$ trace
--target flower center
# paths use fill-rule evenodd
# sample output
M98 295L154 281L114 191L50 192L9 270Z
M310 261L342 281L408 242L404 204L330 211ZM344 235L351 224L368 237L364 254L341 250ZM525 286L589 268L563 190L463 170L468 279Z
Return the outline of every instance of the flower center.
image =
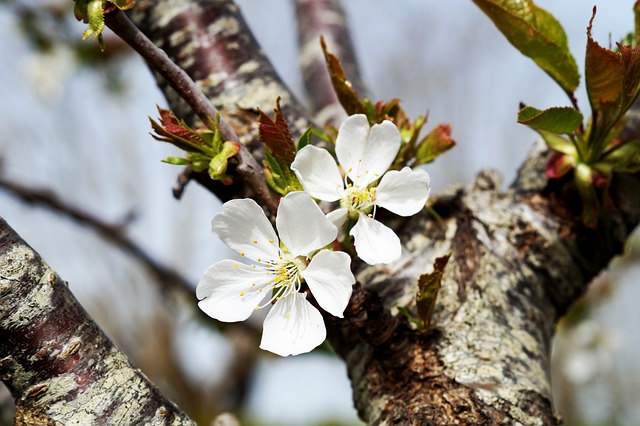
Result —
M300 272L306 268L306 260L303 256L293 257L285 249L281 251L280 260L274 261L261 262L266 274L273 276L272 280L264 287L271 290L271 298L254 309L258 310L261 309L281 299L291 295L300 290L303 279ZM262 292L264 288L256 288L250 292Z
M362 188L349 184L345 190L346 198L342 201L346 203L345 207L351 212L358 212L369 213L375 202L376 198L376 187L366 188Z

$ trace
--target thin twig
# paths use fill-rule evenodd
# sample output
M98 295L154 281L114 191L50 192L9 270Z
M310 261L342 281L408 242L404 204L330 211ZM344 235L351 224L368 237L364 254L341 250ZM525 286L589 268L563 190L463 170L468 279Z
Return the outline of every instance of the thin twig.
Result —
M105 15L105 22L108 27L134 49L146 60L150 67L160 74L178 94L183 99L187 102L196 114L205 123L215 119L218 114L217 110L188 75L169 58L164 51L151 42L128 18L124 13L117 9ZM273 214L277 208L277 202L273 197L262 175L262 169L250 152L240 143L241 148L238 154L234 157L238 163L236 170L243 183L253 189L265 207ZM240 141L238 137L226 121L221 119L219 127L224 140Z
M105 221L84 210L64 201L50 190L31 188L0 177L0 188L4 189L24 202L43 206L64 215L85 226L92 228L103 238L131 255L137 260L143 264L151 271L165 291L172 289L178 290L193 299L194 289L191 283L179 273L162 265L156 261L137 244L126 235L124 224L113 224Z

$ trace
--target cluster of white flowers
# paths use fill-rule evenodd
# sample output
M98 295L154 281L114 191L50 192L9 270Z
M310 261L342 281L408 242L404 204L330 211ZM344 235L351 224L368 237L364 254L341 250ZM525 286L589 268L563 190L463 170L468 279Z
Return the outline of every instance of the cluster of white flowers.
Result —
M302 184L304 191L291 192L281 199L276 216L276 233L259 205L250 199L231 200L223 205L223 212L214 216L212 229L228 246L253 262L249 265L231 260L223 260L210 266L200 281L196 291L200 308L211 317L226 322L244 321L256 310L273 305L265 318L261 348L283 356L308 352L322 343L327 335L322 315L306 298L308 289L320 307L333 316L342 317L349 300L355 280L350 268L351 258L344 252L332 250L332 243L345 237L345 229L353 237L357 256L368 264L391 263L401 255L401 242L393 230L375 220L376 208L381 207L402 216L410 216L420 211L427 201L430 190L430 179L427 172L408 168L388 171L400 148L401 136L396 126L388 120L370 127L365 115L350 116L340 127L336 141L336 157L344 172L344 178L329 151L308 145L298 152L291 168ZM330 202L339 201L339 208L325 216L312 198Z

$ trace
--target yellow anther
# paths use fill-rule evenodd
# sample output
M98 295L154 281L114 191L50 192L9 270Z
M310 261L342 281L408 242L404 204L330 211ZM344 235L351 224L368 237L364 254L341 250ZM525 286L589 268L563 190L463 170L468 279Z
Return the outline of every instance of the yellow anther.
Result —
M253 242L255 244L257 244L258 241L254 239Z
M240 294L241 297L245 295L245 292L241 291Z
M245 256L245 252L241 252L240 255L244 257Z
M287 312L286 314L286 318L290 318L291 314L291 312Z
M270 243L274 243L274 240L273 239L269 239L269 240Z
M233 266L235 268L239 267L238 266L238 263L234 263Z

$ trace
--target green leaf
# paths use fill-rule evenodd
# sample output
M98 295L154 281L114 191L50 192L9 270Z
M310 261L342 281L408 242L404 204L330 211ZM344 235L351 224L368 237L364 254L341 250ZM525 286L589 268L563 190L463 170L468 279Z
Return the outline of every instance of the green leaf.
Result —
M519 111L518 116L518 123L524 124L534 129L559 134L571 134L579 127L583 120L583 116L577 109L569 107L555 107L542 111L532 107L528 106Z
M604 149L608 133L631 106L640 92L640 47L623 46L618 43L618 52L604 48L594 41L591 35L592 24L595 17L595 9L589 25L587 33L588 37L585 61L585 77L587 91L592 109L593 116L589 141L589 147L591 154L589 160L596 161Z
M584 225L590 228L595 228L597 224L599 208L599 204L595 188L592 182L593 171L591 167L583 163L576 164L574 177L577 188L583 203L582 218Z
M225 178L225 174L227 169L228 163L228 159L233 156L237 154L240 150L240 145L236 142L225 142L220 152L210 160L208 167L208 171L209 175L212 180L220 180Z
M311 140L311 136L313 132L313 126L309 126L301 136L298 141L297 147L297 151L299 151L306 146L310 144Z
M538 132L542 137L550 148L562 153L573 157L578 158L578 152L573 142L557 134L539 130Z
M611 166L612 171L616 172L631 173L636 173L640 171L640 141L635 140L626 143L614 149L604 157L602 161Z
M574 92L578 85L580 77L575 60L569 51L567 38L563 28L553 15L536 5L530 0L473 0L476 5L491 19L499 30L503 33L510 43L526 56L532 59L545 71L567 92Z
M437 157L455 146L456 142L451 138L452 126L445 123L441 123L429 132L420 142L417 147L415 156L416 162L414 165L424 164L433 161Z
M189 161L187 159L179 157L168 157L160 161L162 161L162 162L174 165L189 165Z
M340 102L348 115L358 114L360 113L365 114L369 117L367 110L361 101L357 93L353 88L351 83L348 79L338 58L329 52L323 37L321 37L320 41L333 87Z
M417 307L418 317L422 324L424 330L428 330L430 323L438 292L440 288L444 270L447 264L451 254L436 258L433 265L434 269L432 273L420 275L418 282L418 289L416 303Z

